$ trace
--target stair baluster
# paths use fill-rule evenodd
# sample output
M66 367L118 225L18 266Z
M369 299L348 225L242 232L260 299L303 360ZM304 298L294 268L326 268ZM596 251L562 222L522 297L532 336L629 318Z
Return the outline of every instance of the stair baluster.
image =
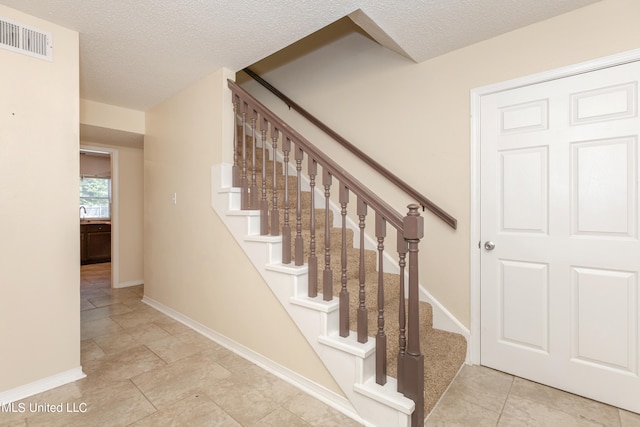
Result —
M279 135L279 131L275 124L271 122L271 129L273 166L272 187L272 203L270 223L270 231L272 236L276 236L280 235L279 222L279 213L277 201L277 190L278 186L277 181L277 150Z
M266 149L267 143L267 133L269 125L266 119L261 120L261 132L262 154L261 188L260 211L260 235L268 235L269 231L268 205L267 194L267 162L267 155L268 153Z
M246 120L248 105L246 102L243 102L241 110L242 138L241 180L241 209L244 210L249 209L249 188L247 174L247 161L246 138Z
M347 214L347 206L349 199L349 190L345 185L340 185L339 200L341 207L342 226L341 229L342 233L341 252L341 289L339 297L339 306L340 310L339 315L339 333L341 337L349 337L349 293L347 289L347 236L346 232L347 228L346 218Z
M251 165L251 184L249 194L250 199L249 204L250 209L259 209L259 201L257 188L256 165L256 123L258 115L257 111L253 108L250 121L251 123L252 156Z
M284 184L284 210L282 234L282 264L290 264L292 260L291 249L292 238L291 233L291 229L289 221L289 156L291 145L291 141L287 135L283 134L282 139L283 161L283 167L285 175Z
M302 235L302 204L301 200L302 196L302 175L301 177L302 164L304 153L300 147L296 147L295 151L295 155L297 178L297 185L296 223L296 235L294 245L294 262L296 266L301 266L304 262L304 245Z
M318 289L318 270L316 250L316 240L315 201L315 183L317 172L317 162L311 157L309 157L308 166L308 172L310 179L310 203L311 207L310 212L310 254L308 258L308 297L316 297Z
M359 248L360 252L359 257L359 302L357 314L357 340L361 343L366 343L368 340L368 315L365 303L366 298L365 291L365 280L366 276L365 261L365 220L367 213L367 206L361 197L357 197L357 214L359 218L359 225L360 235Z
M331 227L330 220L330 189L332 182L332 176L326 167L323 167L323 185L325 190L324 194L325 198L325 267L323 273L323 300L330 301L333 299L333 277L331 267L331 256L330 252L331 246L331 236L330 231Z
M378 315L377 322L378 330L376 336L376 382L381 385L386 384L387 378L387 340L384 328L385 324L384 313L384 275L383 271L384 249L384 240L386 236L386 220L378 213L376 213L375 222L376 235L378 242L378 290L377 299Z

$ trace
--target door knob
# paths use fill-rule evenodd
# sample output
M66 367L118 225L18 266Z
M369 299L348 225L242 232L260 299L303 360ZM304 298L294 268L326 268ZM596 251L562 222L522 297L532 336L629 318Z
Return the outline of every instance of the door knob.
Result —
M491 251L495 249L495 245L494 242L490 241L486 241L484 244L484 248L488 251Z

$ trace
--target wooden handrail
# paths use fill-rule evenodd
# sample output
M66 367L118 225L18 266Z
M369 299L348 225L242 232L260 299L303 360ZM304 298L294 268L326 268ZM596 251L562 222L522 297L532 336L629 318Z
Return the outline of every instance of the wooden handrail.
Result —
M438 217L454 229L457 229L457 220L452 216L429 199L421 194L408 184L343 137L277 89L257 74L252 71L248 68L244 68L244 72L284 102L288 107L293 109L339 143L351 152L361 158L364 162L412 197L422 206L423 210L428 210Z

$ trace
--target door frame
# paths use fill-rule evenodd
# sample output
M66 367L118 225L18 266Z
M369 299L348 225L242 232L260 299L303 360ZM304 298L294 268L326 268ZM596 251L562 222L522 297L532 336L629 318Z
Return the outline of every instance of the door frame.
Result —
M94 151L98 152L109 153L111 164L111 254L111 288L118 288L119 280L119 202L118 204L119 196L119 172L118 155L119 151L117 148L98 145L92 145L89 143L80 145L80 152L85 151Z
M470 140L470 283L470 318L469 363L474 364L480 364L481 330L481 274L481 254L480 243L482 239L481 233L480 200L481 191L480 180L481 172L480 155L481 101L482 97L496 93L576 75L633 62L640 61L640 48L618 54L595 59L580 63L499 83L472 89L470 93L470 127L471 131Z

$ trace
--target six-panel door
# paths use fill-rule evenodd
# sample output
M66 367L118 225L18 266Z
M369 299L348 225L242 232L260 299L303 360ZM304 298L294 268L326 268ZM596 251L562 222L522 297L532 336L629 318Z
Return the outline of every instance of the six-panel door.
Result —
M638 177L640 121L638 117L638 84L640 64L637 62L484 96L481 101L481 242L490 241L496 246L493 250L481 249L481 364L631 410L640 412L639 286L640 258L638 207Z

